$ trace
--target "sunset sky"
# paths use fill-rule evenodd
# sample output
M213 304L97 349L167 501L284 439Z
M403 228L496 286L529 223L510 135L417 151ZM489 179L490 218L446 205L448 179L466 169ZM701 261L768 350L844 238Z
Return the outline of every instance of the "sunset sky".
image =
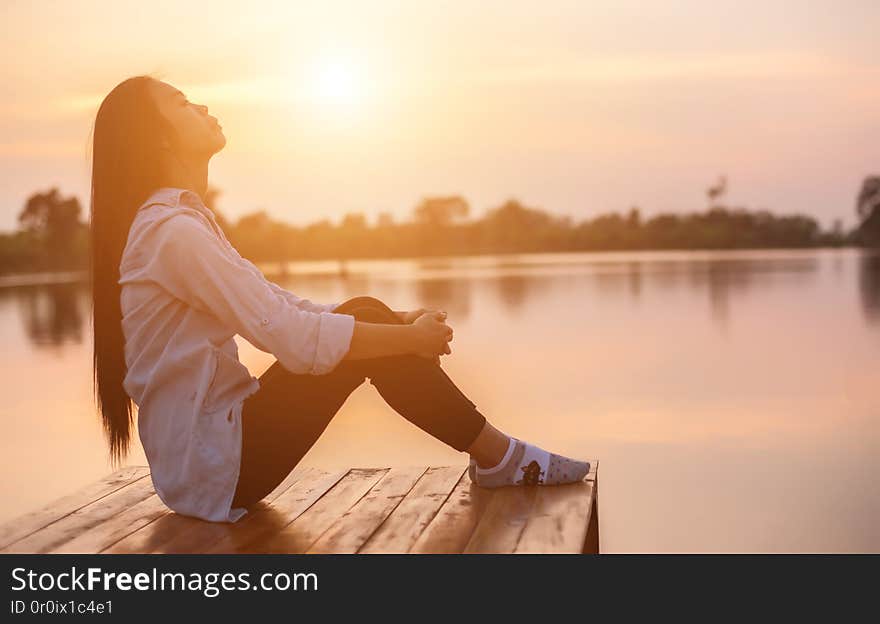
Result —
M476 217L510 197L576 219L638 205L645 214L704 209L704 189L723 172L730 178L730 203L782 213L806 212L828 227L835 217L853 225L854 197L865 174L880 174L880 3L875 0L777 2L772 0L593 1L347 2L39 2L2 0L0 136L0 230L12 229L26 196L54 185L88 203L88 140L96 109L105 94L126 77L147 72L172 83L220 118L229 143L211 162L211 182L224 192L218 207L233 218L260 208L297 225L363 211L371 222L381 210L404 220L422 195L461 193L467 198Z

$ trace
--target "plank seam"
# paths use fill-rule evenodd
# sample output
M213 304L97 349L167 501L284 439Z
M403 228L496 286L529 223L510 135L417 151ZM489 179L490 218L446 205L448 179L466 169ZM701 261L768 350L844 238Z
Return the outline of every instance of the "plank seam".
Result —
M283 531L315 505L330 491L353 470L349 468L344 470L330 471L326 473L326 477L338 476L332 484L317 498L309 504L306 508L302 510L293 517L289 519L278 531ZM249 540L240 546L245 548L259 542L260 536ZM270 509L274 502L269 504Z
M53 520L3 546L0 551L6 550L13 546L17 543L32 536L37 533L44 530L78 512L86 507L99 501L137 483L143 479L149 477L150 473L131 481L126 483L115 489L110 491L99 497ZM107 518L115 516L117 512Z
M109 491L97 499L91 500L79 507L72 510L66 514L48 522L31 532L5 544L0 544L0 548L4 548L11 545L16 542L27 537L53 523L62 519L67 516L80 510L82 507L113 493L124 487L133 483L144 476L149 476L150 472L137 479L121 484L115 489ZM22 519L33 514L38 514L45 511L50 511L56 504L62 502L70 496L62 496L38 508L30 510L24 514L8 520L0 524L0 529L5 529ZM142 466L130 466L118 470L107 477L121 473L123 470L130 469L135 472L140 468L147 468ZM95 484L90 483L82 487L87 488ZM80 492L78 491L73 494L74 496Z
M407 552L411 552L425 531L429 529L436 518L445 507L450 498L457 490L465 474L467 466L465 467L455 484L440 506L437 511L431 519L425 526L421 534L416 539ZM465 549L482 518L482 512L479 518L471 530L468 534L468 540L465 544ZM485 507L482 511L485 512Z
M492 501L488 501L479 520L475 525L470 537L463 549L464 554L471 545L478 530L486 518L486 513L494 500L495 491ZM502 554L510 554L515 552L519 545L522 535L529 520L528 516L516 532L516 537L510 550ZM528 493L528 512L530 516L534 508L537 495L537 490ZM530 487L535 488L543 486L518 486L514 485L504 487Z
M305 554L335 525L338 520L342 518L348 513L376 487L387 475L391 468L382 468L376 470L383 470L384 474L357 499L348 507L343 511L341 515L313 540L303 548L301 554ZM350 468L346 474L346 477L353 470L372 470L374 469ZM333 488L329 488L318 500L319 500L329 493ZM304 511L298 518L306 513ZM285 525L289 527L292 522ZM338 482L332 487L336 487ZM317 504L317 499L313 504Z
M406 551L410 553L412 549L421 537L424 532L431 524L446 504L451 496L455 491L459 483L463 477L468 466L463 466L462 470L451 489L446 495L443 500L425 524L421 531Z
M110 544L99 550L97 554L102 553L114 547L118 543L123 540L140 531L145 529L158 520L165 517L172 512L170 510L166 510L164 513L158 516L149 522L125 535L116 540Z
M426 467L425 469L419 477L413 484L391 509L382 521L374 529L361 544L355 552L355 554L359 553L361 549L366 545L373 536L388 520L396 509L415 487L416 485L427 473L430 467Z

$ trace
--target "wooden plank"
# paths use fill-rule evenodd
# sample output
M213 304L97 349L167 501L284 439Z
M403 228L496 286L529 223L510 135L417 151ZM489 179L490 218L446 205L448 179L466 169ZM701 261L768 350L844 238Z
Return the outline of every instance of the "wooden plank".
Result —
M362 546L400 503L428 468L427 467L403 467L391 468L377 484L347 512L329 527L307 551L309 553L337 553L354 554Z
M287 476L284 480L263 499L264 502L271 503L284 493L295 484L306 478L308 478L317 473L325 474L323 472L315 468L303 466L296 466Z
M84 531L70 540L51 549L51 553L97 553L108 547L167 513L168 509L158 495L154 494L111 517L100 524Z
M513 552L520 553L581 553L584 546L592 503L595 483L590 481L584 481L580 483L552 486L538 486L534 505Z
M599 519L598 500L599 496L598 479L598 460L591 463L591 471L587 478L592 477L591 481L593 484L593 497L588 524L587 533L582 550L583 553L600 554L599 525Z
M388 469L351 469L340 481L291 523L257 546L255 552L282 553L303 553L342 515L354 505L387 473Z
M152 522L146 525L107 548L104 552L113 554L136 553L160 553L165 551L166 546L191 529L204 521L180 515L166 508L166 512ZM301 477L303 469L295 469L285 479L265 500L272 500L281 494Z
M533 508L538 489L546 486L510 486L497 488L463 552L468 553L512 553L516 547Z
M214 544L225 536L247 518L247 514L238 522L234 523L205 521L197 518L181 518L180 527L170 539L154 548L152 552L165 554L200 553ZM289 473L282 483L261 501L269 504L295 483L313 470L309 468L297 467Z
M90 484L76 492L53 502L35 511L28 513L0 526L0 550L23 538L100 499L149 475L148 466L129 466L116 471L95 483Z
M173 538L185 526L181 524L186 518L168 510L157 519L106 548L102 552L110 554L151 553Z
M283 528L295 520L347 474L347 470L329 473L316 469L300 480L270 504L253 512L250 518L245 518L235 525L229 527L228 533L215 544L205 549L204 553L234 553L259 551L261 543L269 539Z
M594 482L598 482L598 468L599 462L596 460L590 460L590 470L588 474L585 478L585 480Z
M365 554L374 553L404 553L408 552L448 498L466 469L464 466L430 467L407 495L358 551Z
M202 529L210 530L210 526L215 526L219 523L214 523L190 516L185 516L172 512L166 515L169 528L166 533L167 539L161 543L155 544L149 552L153 554L160 554L194 552L187 547L190 542L192 534Z
M146 499L155 493L150 479L140 479L83 507L55 522L7 547L4 552L42 553L50 551L90 529L99 525L108 519Z
M461 553L466 546L486 507L494 496L495 491L473 485L466 470L455 488L409 551L413 553Z

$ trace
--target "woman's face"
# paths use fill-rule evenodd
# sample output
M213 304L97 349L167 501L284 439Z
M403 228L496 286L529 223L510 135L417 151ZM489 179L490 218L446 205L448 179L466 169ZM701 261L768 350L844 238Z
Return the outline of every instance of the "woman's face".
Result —
M151 93L160 112L176 131L178 144L174 147L184 156L201 157L208 157L220 151L225 145L226 139L216 117L209 115L207 106L191 103L181 91L166 83L154 79L150 84Z

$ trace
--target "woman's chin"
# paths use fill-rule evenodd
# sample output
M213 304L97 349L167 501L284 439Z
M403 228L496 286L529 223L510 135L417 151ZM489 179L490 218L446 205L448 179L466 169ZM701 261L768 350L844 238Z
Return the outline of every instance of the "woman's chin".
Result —
M225 135L223 135L222 131L217 131L218 138L215 145L216 145L214 152L218 152L222 150L225 146L227 141Z

